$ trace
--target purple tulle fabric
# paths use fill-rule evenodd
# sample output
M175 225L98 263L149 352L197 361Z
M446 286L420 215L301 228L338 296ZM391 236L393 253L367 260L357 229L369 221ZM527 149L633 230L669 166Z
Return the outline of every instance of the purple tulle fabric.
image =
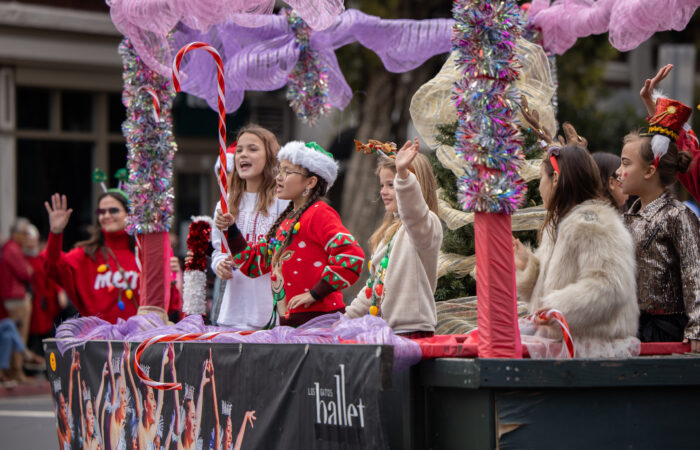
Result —
M286 85L287 77L299 58L299 47L285 17L281 15L229 15L226 23L215 24L203 31L202 27L193 26L192 20L171 24L174 28L170 44L152 35L134 41L131 34L125 32L146 64L164 76L171 77L171 60L181 47L193 41L207 42L219 51L224 62L226 101L226 112L233 112L241 105L245 90L268 91L278 89ZM319 52L321 61L328 69L329 103L342 110L350 101L353 95L338 65L335 50L354 41L377 53L389 72L404 72L415 68L434 55L449 52L451 47L450 39L453 19L409 20L385 20L352 9L344 12L326 29L311 32L310 47ZM205 99L213 109L217 110L217 93L216 68L212 57L204 51L187 53L180 66L183 91Z
M161 55L161 51L168 48L167 35L180 23L192 29L207 32L213 27L234 20L241 20L241 14L252 17L246 20L254 21L256 17L272 13L275 0L106 0L110 8L111 19L118 30L129 38L145 63L155 70L160 57L172 58L173 55ZM286 3L290 6L314 29L324 29L332 25L337 16L344 10L344 0L287 0Z
M383 319L373 316L367 315L357 319L350 319L339 313L317 317L297 328L282 326L245 335L230 333L220 334L208 342L219 343L258 343L281 344L289 343L316 344L337 344L350 339L362 344L377 344L392 345L394 349L394 371L399 372L421 361L422 354L419 345L411 340L396 335ZM108 340L140 342L152 337L161 335L174 334L241 331L237 328L205 326L201 316L189 316L174 325L165 325L157 315L149 314L140 316L134 316L125 321L120 319L117 324L111 324L99 318L89 317L68 320L58 327L56 335L57 347L62 354L69 349L80 346L91 340Z
M683 30L688 24L694 12L700 5L700 0L555 0L550 6L550 0L533 0L531 4L529 20L542 31L544 48L562 55L581 37L609 32L609 39L613 47L621 51L630 51L648 39L656 32L670 30Z

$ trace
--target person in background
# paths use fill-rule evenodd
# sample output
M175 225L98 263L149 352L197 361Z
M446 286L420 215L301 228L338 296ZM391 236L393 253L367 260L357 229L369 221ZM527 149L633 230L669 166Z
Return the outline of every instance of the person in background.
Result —
M40 243L38 230L34 225L30 225L28 234L23 249L24 254L33 269L33 273L31 281L32 291L32 307L28 345L29 349L35 353L44 356L42 340L53 337L55 333L55 324L64 309L69 308L69 302L64 290L53 281L47 277L44 269L45 255L41 253L45 244Z
M616 172L620 165L620 157L611 153L603 152L594 152L592 156L600 172L600 176L605 196L616 209L621 210L627 201L629 196L622 191L622 183L618 178Z
M82 316L95 316L115 324L118 318L126 319L136 314L139 303L139 282L140 274L135 257L135 239L126 233L126 219L128 212L128 198L122 190L110 189L99 196L97 203L96 218L98 223L89 239L76 244L74 249L66 253L62 251L62 234L72 213L65 195L54 194L51 199L51 204L44 202L49 216L50 232L47 245L45 266L47 275L64 289ZM172 282L170 305L181 305L180 293ZM168 256L172 269L176 270L180 267Z
M34 272L30 264L25 257L22 250L28 237L30 223L26 218L18 217L10 229L10 238L3 246L0 258L0 302L0 319L10 317L17 325L22 341L26 345L28 337L31 313L31 299L27 288L30 284Z

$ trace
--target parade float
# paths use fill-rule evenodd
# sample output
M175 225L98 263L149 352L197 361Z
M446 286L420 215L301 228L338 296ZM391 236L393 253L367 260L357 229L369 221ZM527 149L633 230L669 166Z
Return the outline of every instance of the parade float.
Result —
M520 95L527 93L531 108L540 111L541 124L555 133L554 88L547 56L540 46L522 38L522 18L515 2L454 1L454 20L386 20L343 8L340 2L288 1L294 11L271 15L271 1L207 2L207 9L195 2L111 1L112 19L127 38L119 49L124 59L124 99L128 117L123 127L129 147L130 232L137 235L142 314L113 325L92 317L66 322L45 345L61 448L621 448L691 448L695 442L691 404L700 398L700 359L685 354L690 346L680 343L637 343L626 357L578 358L564 316L548 313L562 327L562 341L532 341L519 328L511 232L536 227L542 209L519 209L526 182L536 177L538 161L524 159L518 124L523 126ZM417 92L410 110L417 128L443 165L457 176L461 211L441 204L441 217L451 228L474 224L476 256L441 255L441 271L478 272L478 332L411 340L395 335L382 319L371 315L352 320L337 314L319 317L298 328L280 327L255 331L206 326L203 319L203 276L211 219L195 218L187 242L195 256L185 269L184 301L187 317L176 324L165 324L160 311L167 308L169 269L162 264L173 199L170 181L175 147L171 129L170 102L179 90L203 97L219 114L220 186L222 207L226 212L226 112L237 109L246 90L271 90L286 86L290 105L301 120L312 123L332 107L343 108L353 96L334 58L336 49L355 40L376 53L390 72L412 70L433 55L453 51L440 74ZM560 5L537 1L531 7L531 20L541 28L545 47L563 53L579 36L610 31L611 39L624 36L626 49L639 44L648 36L631 37L618 19L623 1L601 2L584 7L597 21L593 29L571 26L565 39L552 30ZM436 143L437 126L457 121L454 148ZM654 30L685 27L695 8L686 9Z

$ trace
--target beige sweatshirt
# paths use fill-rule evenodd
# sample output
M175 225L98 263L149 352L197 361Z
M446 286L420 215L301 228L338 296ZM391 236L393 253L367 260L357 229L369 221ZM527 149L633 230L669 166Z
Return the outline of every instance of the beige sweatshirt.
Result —
M393 238L385 279L384 290L380 305L380 316L398 333L421 331L434 331L437 321L434 294L437 282L438 257L442 242L442 228L440 220L436 214L430 211L422 196L420 186L414 174L410 173L406 180L395 176L394 183L398 206L398 211L403 223ZM363 288L346 310L346 315L351 318L357 318L367 314L371 303ZM380 262L386 253L388 243L382 242L371 256L372 267L369 279L380 266Z

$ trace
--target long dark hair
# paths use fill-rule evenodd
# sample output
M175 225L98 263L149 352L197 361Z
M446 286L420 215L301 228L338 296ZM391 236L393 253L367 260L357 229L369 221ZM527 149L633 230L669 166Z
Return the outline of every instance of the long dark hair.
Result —
M105 245L105 238L99 223L96 217L96 223L92 228L90 237L86 240L77 242L74 247L76 248L83 247L86 254L94 259L96 252ZM97 206L103 198L110 197L120 202L126 212L129 213L127 198L117 193L111 192L104 192L98 197ZM132 252L134 252L135 246L135 240L133 236L129 234L129 247Z
M603 193L605 198L607 198L614 207L618 210L618 205L611 192L609 186L610 177L615 178L617 177L616 172L621 163L621 158L614 154L606 152L596 152L592 154L592 156L599 170Z
M312 205L322 198L326 192L328 184L323 178L309 171L307 177L317 177L317 184L312 189L305 204L295 212L291 218L293 221L290 230L296 225L305 211ZM275 222L270 228L266 236L266 241L270 241L275 235L280 225L294 210L294 204L291 200L286 209L280 215ZM274 253L272 257L272 264L277 263L282 254L291 242L293 233L289 232L281 244L279 250Z
M556 231L559 221L565 217L574 207L585 201L593 199L604 199L599 171L591 155L586 149L576 146L565 146L559 150L559 154L556 158L560 170L557 184L553 191L541 232L548 228L553 238L556 239ZM545 158L543 162L543 166L548 176L553 178L554 170L549 159Z

